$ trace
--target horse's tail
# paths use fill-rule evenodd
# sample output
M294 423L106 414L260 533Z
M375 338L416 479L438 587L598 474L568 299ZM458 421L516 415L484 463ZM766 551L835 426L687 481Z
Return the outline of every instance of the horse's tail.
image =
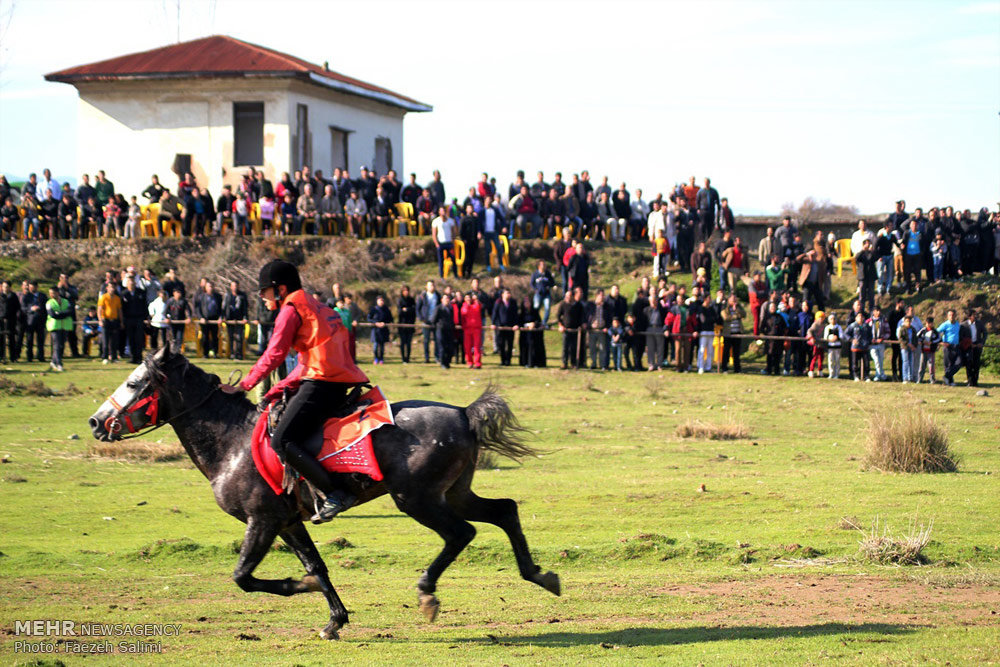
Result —
M536 455L537 451L524 442L529 430L521 425L507 403L493 385L489 385L475 401L464 409L478 444L482 448L518 460L523 457Z

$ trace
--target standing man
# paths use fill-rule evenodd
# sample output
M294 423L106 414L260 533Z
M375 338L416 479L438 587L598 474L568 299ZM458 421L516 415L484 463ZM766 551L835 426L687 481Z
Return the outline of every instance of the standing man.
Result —
M24 330L27 340L27 362L33 361L33 352L37 351L37 361L44 361L44 337L46 321L45 301L37 289L37 281L25 281L22 285L22 292L20 296L22 313L24 318Z
M947 386L954 386L954 375L961 367L963 363L960 345L960 336L961 326L957 320L955 309L949 309L946 315L947 319L936 328L941 335L941 343L944 349L944 381Z
M495 301L492 312L492 323L491 328L497 332L497 340L501 366L510 366L511 362L515 332L519 328L519 324L517 303L511 297L510 289L504 288L500 298Z
M583 242L579 241L575 243L575 252L570 259L567 267L569 279L569 286L574 289L581 289L581 299L586 302L589 289L589 273L590 259L587 253Z
M579 348L578 343L580 339L585 315L584 308L580 300L581 290L574 290L565 292L563 301L559 304L556 314L559 331L563 334L562 364L561 368L565 370L570 367L577 369L579 364Z
M598 289L595 294L595 300L591 303L587 303L585 307L588 333L588 348L592 369L608 370L609 362L608 330L612 323L613 314L605 299L604 290Z
M63 273L59 276L57 287L60 296L68 301L70 305L70 315L69 322L71 326L67 331L67 340L72 358L79 358L80 356L75 325L76 315L76 308L79 297L79 292L77 288L69 283L67 274Z
M536 311L543 308L542 325L547 326L551 308L551 291L554 285L554 279L543 260L539 260L537 266L536 271L531 275L530 283L533 293L533 307Z
M99 323L102 333L102 350L103 358L102 363L106 365L113 362L117 362L119 350L119 341L122 317L122 300L116 290L116 285L112 282L105 284L105 291L98 299L97 308Z
M137 364L141 363L145 340L144 321L148 315L148 309L145 292L136 287L135 280L131 275L125 278L124 287L121 292L122 310L122 317L124 321L124 336L130 355L130 363Z
M247 295L239 289L238 281L230 281L229 290L223 300L222 309L228 336L229 359L243 360L244 328L247 323L248 311L248 302Z
M457 231L457 226L455 222L450 216L445 206L438 206L438 215L431 223L432 237L435 246L440 277L444 277L443 270L445 253L451 257L457 274L457 259L454 252L454 238Z
M435 281L427 281L425 291L416 299L416 314L423 325L423 343L425 363L430 363L430 353L431 341L434 340L434 356L436 360L440 357L440 351L435 335L434 318L440 303L440 296L436 291Z
M64 370L62 363L62 355L65 345L67 330L73 326L70 314L70 304L66 299L60 296L57 287L52 287L49 291L49 298L45 305L47 315L46 328L50 334L52 351L50 366L54 371L60 372Z
M878 260L873 249L871 239L865 238L862 242L861 250L855 254L858 272L858 285L859 299L864 307L870 311L874 305L875 287L877 275L877 268Z
M115 190L114 185L111 181L107 179L104 170L99 170L97 174L97 182L95 186L95 190L97 202L102 206L106 206L114 194Z
M399 342L402 363L409 364L415 330L413 326L416 320L416 301L410 293L409 285L404 285L401 290L400 296L397 302L397 320L401 326L398 328Z
M222 309L220 296L215 292L211 281L206 281L203 293L196 297L194 308L195 317L200 320L199 325L202 338L202 350L204 358L216 358L218 351L218 339L219 325Z
M710 180L707 176L704 180L704 186L697 191L696 198L696 203L701 224L702 238L708 239L716 225L720 204L720 200L718 192L715 188L710 185Z
M977 387L983 347L987 337L987 333L982 322L978 321L976 311L969 311L966 322L961 325L959 337L959 345L965 357L968 385L972 387Z
M183 289L180 285L173 287L172 296L166 303L166 318L169 322L171 339L170 343L172 354L182 354L186 324L190 322L191 312L190 307L184 295Z
M17 331L21 310L21 304L17 296L10 288L10 281L4 279L0 284L0 362L13 362L18 360L19 352L17 341Z

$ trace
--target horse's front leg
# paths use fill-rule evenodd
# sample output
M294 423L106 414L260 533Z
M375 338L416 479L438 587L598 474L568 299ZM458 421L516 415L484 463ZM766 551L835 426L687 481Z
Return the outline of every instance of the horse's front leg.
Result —
M302 583L308 585L310 590L321 591L327 600L330 612L330 619L319 635L324 639L339 639L338 631L348 622L348 613L329 579L328 570L323 560L303 523L299 522L280 533L281 537L294 551L307 571L307 576L303 578Z
M263 592L286 596L317 590L313 582L288 578L281 580L269 580L255 578L252 573L268 552L280 530L279 520L264 519L251 517L247 523L247 527L241 548L238 563L233 574L233 579L242 590L249 592Z

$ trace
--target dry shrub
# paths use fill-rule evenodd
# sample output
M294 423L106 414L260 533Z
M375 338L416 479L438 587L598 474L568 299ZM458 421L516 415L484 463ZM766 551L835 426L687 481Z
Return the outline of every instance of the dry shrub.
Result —
M363 244L351 239L339 237L331 239L320 248L313 250L306 254L304 264L299 268L305 282L317 289L326 290L335 282L348 283L378 281L383 277L387 264L384 258L389 247L381 242Z
M59 395L55 391L40 381L36 380L23 384L17 382L11 378L0 375L0 395L15 396L25 396L48 397Z
M179 444L163 444L142 440L122 440L109 442L97 442L88 448L89 456L136 462L167 462L183 459L186 455L185 451Z
M865 467L890 472L955 472L959 462L955 454L949 450L947 434L943 428L936 424L924 410L918 408L894 411L881 411L872 413L869 419L866 444Z
M899 565L918 565L927 563L928 559L922 554L922 550L929 544L933 523L928 526L916 526L915 522L911 522L909 533L905 535L892 536L888 526L881 527L877 515L869 532L861 531L862 538L859 542L859 556L864 560L884 565L894 564Z
M714 440L736 440L750 437L750 430L748 426L740 417L730 416L724 423L712 423L699 420L689 420L677 427L676 434L682 438L690 438Z
M663 393L666 388L666 381L661 377L652 377L645 384L645 388L649 396L653 400L657 400Z

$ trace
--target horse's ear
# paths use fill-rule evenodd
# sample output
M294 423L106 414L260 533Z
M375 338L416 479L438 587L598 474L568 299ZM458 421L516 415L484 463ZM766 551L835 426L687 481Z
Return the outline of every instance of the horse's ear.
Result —
M153 359L154 363L158 366L162 366L166 364L169 359L171 354L169 345L164 345L154 354Z

